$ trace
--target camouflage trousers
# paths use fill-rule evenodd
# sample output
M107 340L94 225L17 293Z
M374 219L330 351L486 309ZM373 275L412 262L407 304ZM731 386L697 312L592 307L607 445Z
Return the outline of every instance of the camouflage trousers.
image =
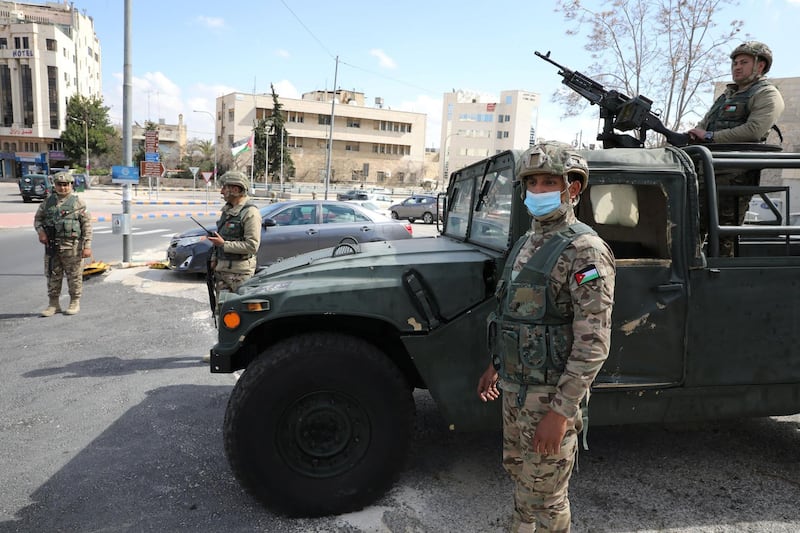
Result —
M252 273L235 273L223 271L215 271L214 276L216 293L217 309L217 314L219 310L220 292L224 291L234 292L246 281L252 277Z
M742 225L747 211L752 194L728 193L718 190L718 209L719 225L724 226L735 226ZM758 186L760 181L760 172L756 170L723 170L716 174L715 181L717 187L732 186ZM701 237L705 240L708 234L708 218L706 189L701 170L698 170L698 179L699 212L700 218L699 224ZM726 236L719 239L719 257L734 257L735 243L738 239L734 236Z
M58 298L61 294L63 278L66 276L69 294L72 299L79 299L82 294L83 268L83 260L80 254L72 251L62 251L52 256L52 263L49 255L45 254L44 261L44 271L47 278L48 298Z
M517 407L517 393L503 391L503 466L514 482L514 500L515 506L512 524L512 532L525 531L523 524L535 524L536 532L569 532L571 515L568 494L568 487L576 457L578 441L577 436L582 424L580 413L575 419L567 421L567 430L559 453L554 455L541 455L532 449L533 436L537 425L549 410L552 393L529 390L523 406Z

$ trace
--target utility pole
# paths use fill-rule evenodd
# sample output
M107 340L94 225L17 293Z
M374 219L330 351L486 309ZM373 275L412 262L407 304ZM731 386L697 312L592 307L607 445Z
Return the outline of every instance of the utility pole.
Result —
M330 182L331 166L333 135L335 115L336 89L338 74L338 54L335 59L336 60L335 67L335 72L332 95L333 95L331 108L330 125L330 130L327 151L324 198L326 201L328 198L328 191Z
M132 6L132 0L124 0L124 54L123 77L123 157L125 166L132 166L132 67L131 62ZM131 198L130 185L126 183L123 187L123 218L127 220L125 225L128 229L128 233L123 233L123 262L127 263L131 262L131 254L129 222Z
M213 114L207 111L203 110L193 110L194 113L202 113L206 114L210 116L214 122L214 135L213 139L214 143L214 161L213 174L214 184L216 188L217 176L217 163L218 159L217 150L216 122L216 119Z

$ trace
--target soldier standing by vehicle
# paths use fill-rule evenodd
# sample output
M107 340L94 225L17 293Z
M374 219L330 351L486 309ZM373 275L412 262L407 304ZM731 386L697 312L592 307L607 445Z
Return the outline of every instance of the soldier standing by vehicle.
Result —
M255 204L248 202L247 192L249 185L247 178L242 172L228 171L222 177L221 193L226 202L221 211L221 216L217 223L218 231L207 237L213 245L209 267L210 271L214 272L217 294L222 290L234 291L254 274L261 234L261 221L259 211Z
M765 78L774 59L769 46L757 41L749 41L741 44L730 54L733 83L727 85L725 92L719 97L697 126L688 132L691 141L695 143L735 143L744 142L761 143L766 141L769 132L784 110L784 101L778 89ZM742 225L750 199L748 195L722 195L718 200L720 225ZM716 174L716 185L759 186L760 171L747 171L733 170ZM720 256L734 256L733 237L720 238ZM700 207L701 232L706 233L706 202L701 200ZM704 180L700 179L701 193L705 193Z
M35 215L34 224L39 240L47 248L44 262L47 279L49 303L48 307L41 312L41 316L48 317L61 312L59 300L64 276L66 275L70 299L70 304L63 314L72 315L79 313L83 279L82 264L83 258L92 257L91 247L92 233L91 218L83 201L73 191L74 177L66 172L59 172L54 177L55 192L41 203Z
M515 508L511 531L570 531L568 485L577 452L577 436L583 428L580 404L608 355L615 280L614 256L609 247L591 228L577 221L572 207L588 183L588 167L584 158L566 144L547 142L532 147L523 154L517 168L517 179L522 182L524 202L533 217L532 230L520 239L510 253L503 276L497 287L498 308L490 317L488 335L492 361L479 380L478 395L484 401L495 400L503 390L503 465L513 479Z

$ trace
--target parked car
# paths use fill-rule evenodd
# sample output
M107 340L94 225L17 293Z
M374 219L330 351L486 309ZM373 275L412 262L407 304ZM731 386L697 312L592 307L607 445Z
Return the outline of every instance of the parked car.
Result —
M800 226L800 212L796 212L798 213L791 213L789 217L789 221L788 224L792 226Z
M41 174L26 174L21 177L19 183L20 193L24 202L31 202L33 198L44 200L54 189L52 178L49 176Z
M342 193L337 193L337 200L343 201L344 200L367 200L368 193L362 189L352 189Z
M438 211L437 206L437 198L434 196L419 195L412 196L404 200L400 203L390 206L391 217L395 219L406 219L410 222L420 219L427 224L433 223L436 219Z
M300 200L275 203L260 208L262 223L261 245L258 252L257 265L264 266L306 252L335 246L346 236L361 242L407 239L412 237L412 225L395 222L387 217L358 205L336 201L305 201ZM167 249L168 268L186 273L205 273L211 247L204 229L197 227L173 236ZM205 228L210 231L216 231L216 224Z
M389 206L380 206L377 202L370 200L347 200L344 202L355 204L380 214L387 217L391 217L391 213L388 209Z

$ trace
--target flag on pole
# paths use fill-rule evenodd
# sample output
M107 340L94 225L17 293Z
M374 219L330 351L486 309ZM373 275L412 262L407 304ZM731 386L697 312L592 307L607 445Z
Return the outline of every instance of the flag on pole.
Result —
M232 146L231 151L234 158L240 154L249 150L252 150L253 147L254 137L252 133L249 137L236 142Z

